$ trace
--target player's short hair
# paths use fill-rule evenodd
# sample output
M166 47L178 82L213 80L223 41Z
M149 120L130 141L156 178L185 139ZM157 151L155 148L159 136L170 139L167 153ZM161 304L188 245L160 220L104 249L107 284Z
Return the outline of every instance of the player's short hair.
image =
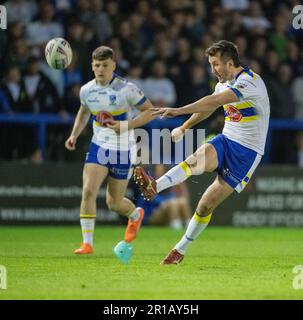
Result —
M96 60L100 61L108 59L110 59L114 60L114 50L107 46L100 46L93 51L92 56L92 60Z
M239 67L241 63L240 64L240 60L237 46L232 42L225 40L220 40L220 41L213 44L208 48L206 49L205 53L206 57L213 56L219 54L221 59L225 62L229 61L227 60L232 60L234 64L235 67Z

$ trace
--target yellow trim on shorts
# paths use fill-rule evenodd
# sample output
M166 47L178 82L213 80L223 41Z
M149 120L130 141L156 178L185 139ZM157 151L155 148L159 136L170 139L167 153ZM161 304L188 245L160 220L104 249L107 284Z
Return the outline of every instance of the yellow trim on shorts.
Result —
M244 179L243 179L241 183L244 188L249 182L251 178L251 174L248 173ZM247 181L243 180L247 177L249 180Z

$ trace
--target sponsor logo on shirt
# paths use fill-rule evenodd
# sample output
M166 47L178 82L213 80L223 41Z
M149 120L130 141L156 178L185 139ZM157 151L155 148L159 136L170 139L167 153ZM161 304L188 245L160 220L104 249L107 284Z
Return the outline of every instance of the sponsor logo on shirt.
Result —
M242 83L238 83L240 84L235 85L235 87L240 89L244 89L247 85Z
M231 121L235 122L239 122L242 118L242 115L239 110L232 105L227 105L227 107L225 111L226 111L227 117L229 117Z
M91 103L99 103L99 100L96 98L92 99L88 99L87 101Z

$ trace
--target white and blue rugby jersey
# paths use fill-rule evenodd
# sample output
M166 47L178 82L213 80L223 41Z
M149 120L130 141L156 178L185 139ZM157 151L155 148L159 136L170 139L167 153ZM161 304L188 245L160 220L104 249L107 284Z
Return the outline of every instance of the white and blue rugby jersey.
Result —
M135 143L134 131L130 130L119 135L118 135L111 129L100 125L95 119L97 114L101 111L106 111L112 114L115 120L127 120L132 118L132 111L134 107L140 107L147 100L144 94L137 86L123 78L116 75L115 74L109 85L103 86L97 83L96 78L81 87L80 92L80 100L83 107L88 108L94 117L93 126L93 132L92 142L106 149L117 150L129 150Z
M217 94L229 89L233 90L238 97L240 101L223 106L225 117L225 124L222 133L228 138L239 143L244 146L255 151L261 155L264 154L265 145L269 122L270 108L269 100L267 90L262 78L247 67L245 67L232 81L228 81L224 83L217 83L214 94Z

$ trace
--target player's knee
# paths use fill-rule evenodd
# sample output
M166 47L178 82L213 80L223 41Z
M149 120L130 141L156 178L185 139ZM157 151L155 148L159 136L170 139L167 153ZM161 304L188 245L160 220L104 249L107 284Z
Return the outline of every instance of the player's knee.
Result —
M118 201L115 199L111 197L107 197L106 199L106 203L109 210L119 212L120 206L120 201Z
M86 187L83 189L82 198L85 201L93 200L95 199L97 195L96 191L91 188Z
M191 171L193 175L200 175L204 173L205 171L205 169L198 165L194 165L196 166L190 166Z
M203 173L204 171L204 166L198 158L197 153L193 153L195 154L190 155L185 161L190 168L192 174L195 175L199 175Z
M199 204L199 215L204 216L206 216L212 213L214 210L216 206L216 203L214 199L210 198L204 200L203 201L203 198Z
M189 166L193 175L199 175L205 172L212 172L217 168L218 164L217 155L216 151L212 145L208 144L206 144L196 150L196 152L189 156L186 160L186 162Z

